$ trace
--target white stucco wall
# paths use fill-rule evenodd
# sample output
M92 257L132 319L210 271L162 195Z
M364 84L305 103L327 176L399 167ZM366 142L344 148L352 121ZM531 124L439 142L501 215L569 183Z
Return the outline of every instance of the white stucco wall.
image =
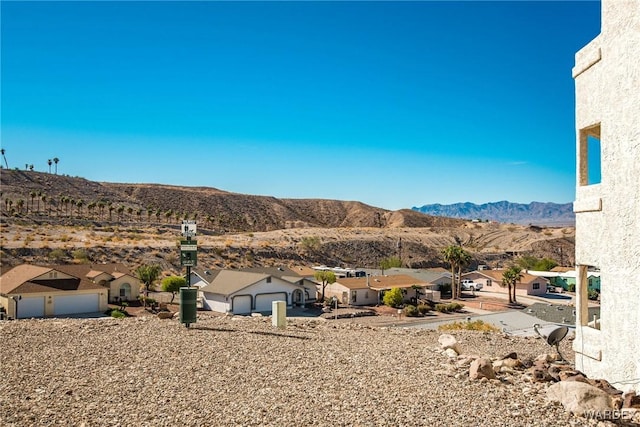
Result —
M576 355L576 367L592 378L604 378L621 390L640 389L640 264L640 59L640 0L602 0L602 33L576 54L576 64L573 70L576 94L577 174L577 187L574 208L576 215L576 264L584 270L582 276L578 274L576 290L578 302L576 338L573 345ZM593 185L585 185L584 176L587 170L586 157L582 148L581 130L600 124L601 158L601 183ZM586 266L599 267L601 272L601 325L599 330L587 326L586 309Z

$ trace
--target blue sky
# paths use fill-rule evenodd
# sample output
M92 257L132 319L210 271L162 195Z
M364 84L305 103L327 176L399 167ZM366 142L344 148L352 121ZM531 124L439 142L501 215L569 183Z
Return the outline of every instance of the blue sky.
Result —
M600 31L600 3L570 1L420 2L1 2L1 139L10 168L33 164L37 171L48 171L47 159L59 157L58 172L98 181L208 186L238 193L268 195L283 198L317 198L354 200L389 209L409 208L429 203L510 201L526 203L534 201L571 202L575 192L574 84L571 75L575 53Z

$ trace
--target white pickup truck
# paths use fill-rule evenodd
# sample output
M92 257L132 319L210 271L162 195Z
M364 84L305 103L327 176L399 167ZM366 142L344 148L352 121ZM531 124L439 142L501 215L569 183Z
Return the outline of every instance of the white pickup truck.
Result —
M480 283L477 283L472 280L466 279L461 281L461 289L465 291L479 291L484 286Z

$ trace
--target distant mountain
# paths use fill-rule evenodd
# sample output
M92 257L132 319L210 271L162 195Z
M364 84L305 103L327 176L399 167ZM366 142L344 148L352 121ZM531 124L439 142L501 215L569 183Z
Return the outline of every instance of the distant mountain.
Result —
M446 205L438 204L423 205L422 207L412 207L413 210L430 215L474 220L474 219L498 221L504 223L527 224L551 226L558 226L575 225L575 216L572 203L563 204L535 202L527 204L513 203L506 201L501 201L478 205L469 202Z

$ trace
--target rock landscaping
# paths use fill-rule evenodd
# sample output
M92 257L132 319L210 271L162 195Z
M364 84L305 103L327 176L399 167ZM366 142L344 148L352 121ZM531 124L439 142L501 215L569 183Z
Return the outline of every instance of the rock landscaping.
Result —
M453 332L443 341L438 332L421 329L372 327L360 324L297 319L288 321L285 329L272 328L270 317L215 317L199 314L197 323L187 329L175 318L161 320L154 316L118 319L50 319L0 322L2 341L0 395L0 425L5 426L202 426L331 426L561 426L606 425L610 422L579 416L555 400L572 392L562 388L573 381L550 382L538 381L527 371L534 366L536 357L549 351L549 346L541 339L509 337L504 334L467 331ZM626 396L621 404L636 405L635 396ZM478 367L478 379L469 378L472 364ZM563 354L570 354L570 343L562 342ZM593 385L573 380L580 387Z

